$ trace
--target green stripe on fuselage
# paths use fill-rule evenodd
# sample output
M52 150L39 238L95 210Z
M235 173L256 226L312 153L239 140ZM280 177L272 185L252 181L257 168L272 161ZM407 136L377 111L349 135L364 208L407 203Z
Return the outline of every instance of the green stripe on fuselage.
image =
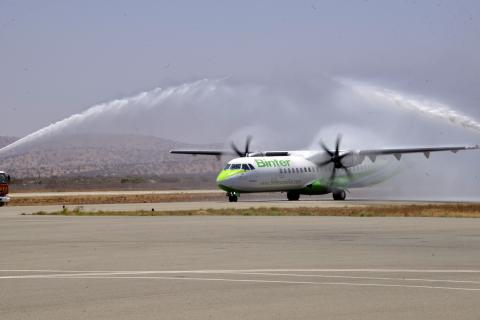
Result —
M236 169L232 170L228 169L226 170L222 170L217 177L217 183L218 187L227 192L238 192L238 190L233 189L227 186L222 183L231 178L238 175L242 174L246 172L246 170L240 169Z
M238 169L232 170L228 169L226 170L222 170L217 177L217 183L219 183L228 179L232 177L243 173L247 171L242 169Z

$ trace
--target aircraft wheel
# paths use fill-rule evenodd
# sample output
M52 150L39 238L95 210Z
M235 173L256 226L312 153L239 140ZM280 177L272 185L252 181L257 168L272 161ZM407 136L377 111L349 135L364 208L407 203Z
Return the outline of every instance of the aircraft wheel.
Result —
M230 194L229 196L228 194L229 202L237 202L238 200L238 196L234 194Z
M287 199L290 201L298 201L300 197L300 193L292 191L288 191L290 192L287 192Z
M0 207L3 207L5 204L6 203L0 202Z
M346 192L343 190L337 190L339 191L334 191L332 195L334 200L338 200L342 201L346 199Z

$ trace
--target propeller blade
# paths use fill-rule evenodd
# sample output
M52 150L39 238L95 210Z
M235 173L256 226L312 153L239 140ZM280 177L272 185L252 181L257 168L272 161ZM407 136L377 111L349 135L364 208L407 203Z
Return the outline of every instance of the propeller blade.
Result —
M239 157L247 157L250 152L250 145L252 140L252 136L248 135L250 136L247 136L245 147L245 151L244 152L240 151L237 147L232 141L231 146L231 147L234 151Z
M352 180L353 178L353 176L351 172L347 167L345 167L341 168L345 171L349 179Z
M333 184L332 183L334 180L336 176L336 169L337 168L333 167L331 175L330 174L329 184Z
M319 166L324 166L329 164L333 161L330 159L327 160L322 162L317 165Z
M238 149L234 143L232 141L231 146L232 148L239 157L243 157L244 156L242 152Z
M339 160L341 160L347 156L351 155L353 153L351 152L347 152L339 156Z
M249 147L250 149L250 145L252 138L252 136L248 135L246 141L245 152L245 156L248 155L249 151L250 153Z
M320 141L320 145L325 152L331 157L335 154L334 153L330 151L326 145L325 145L323 141Z
M330 151L326 145L320 140L320 145L322 148L331 158L322 162L317 165L320 166L324 166L328 165L332 163L333 165L331 174L329 179L329 183L332 184L336 177L336 173L337 169L343 169L350 180L354 178L351 172L342 162L344 158L352 154L352 152L347 152L341 155L340 154L340 147L342 139L342 135L338 133L335 143L335 148L334 152Z
M339 151L340 145L342 139L342 135L340 134L338 134L337 137L335 147L335 154L338 158L339 155Z

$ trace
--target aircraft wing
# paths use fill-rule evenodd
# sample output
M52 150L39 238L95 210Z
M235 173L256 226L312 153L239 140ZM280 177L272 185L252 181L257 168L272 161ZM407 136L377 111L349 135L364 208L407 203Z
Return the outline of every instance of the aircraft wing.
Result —
M232 151L218 150L170 150L170 153L175 154L179 154L202 155L212 155L218 157L224 155L236 156L240 156L237 152ZM282 156L286 156L291 155L291 151L265 151L263 152L253 152L248 154L249 157L263 157Z
M403 154L420 153L424 154L426 158L429 158L431 152L435 152L450 151L454 153L465 150L473 150L480 149L479 145L475 146L461 146L439 147L431 147L409 148L375 149L365 150L361 150L354 152L359 155L369 157L373 161L375 161L376 157L382 155L393 155L398 161Z
M181 154L200 155L210 155L219 157L223 155L232 155L236 154L231 151L219 150L170 150L170 153L175 154Z
M422 153L429 159L431 152L441 152L450 151L454 153L465 150L473 150L480 149L479 145L475 146L461 146L439 147L401 148L371 149L351 151L347 151L346 153L355 154L355 155L368 157L373 161L375 161L377 156L386 155L393 155L398 161L403 154ZM175 154L205 155L215 156L218 158L224 155L228 155L237 156L236 152L224 150L171 150L170 153ZM288 156L292 152L286 151L271 151L269 152L265 152L251 153L250 156Z

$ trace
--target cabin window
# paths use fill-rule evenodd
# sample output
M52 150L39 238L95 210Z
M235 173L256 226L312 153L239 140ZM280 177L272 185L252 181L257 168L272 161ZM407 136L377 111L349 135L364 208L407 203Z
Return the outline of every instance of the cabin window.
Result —
M283 169L281 167L279 170L280 174L283 174Z
M236 170L241 169L241 164L232 164L230 168L232 170Z

